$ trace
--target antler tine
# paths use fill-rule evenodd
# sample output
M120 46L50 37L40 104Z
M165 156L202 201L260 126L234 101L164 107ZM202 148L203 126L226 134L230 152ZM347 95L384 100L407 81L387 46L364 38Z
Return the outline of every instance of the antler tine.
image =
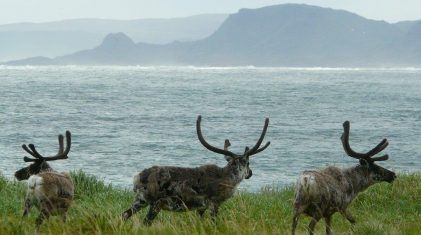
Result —
M224 141L224 145L223 150L228 151L228 149L231 145L230 141L227 139ZM225 155L225 158L230 156Z
M38 159L33 159L25 156L24 159L25 162L34 162L40 160Z
M251 155L255 154L258 149L260 146L265 136L268 126L269 122L269 118L266 118L265 121L264 127L260 137L259 139L253 148L246 152L244 155L246 155L246 154L250 156Z
M33 156L37 158L44 159L44 157L40 154L38 153L34 145L32 144L27 145L29 146L29 147L32 151L34 155Z
M24 143L22 146L22 147L26 152L33 156L37 158L39 158L39 156L38 156L31 151Z
M378 145L366 153L358 153L356 152L350 147L349 140L350 125L349 121L345 121L343 124L344 130L344 132L341 137L342 142L344 149L348 156L359 159L364 159L368 161L374 162L375 161L383 161L388 159L388 155L386 155L379 157L371 158L371 157L385 149L388 145L388 143L387 139L383 139Z
M246 145L244 152L245 154L248 150L249 152L249 147L247 146Z
M59 147L59 153L58 153L54 156L50 157L46 157L45 160L47 161L51 161L61 159L66 159L68 158L67 154L69 153L71 146L71 135L70 131L66 131L66 147L63 153L62 149L63 147L62 145L60 146ZM64 141L60 140L60 134L59 136L59 146L63 142Z
M228 150L228 147L232 146L231 145L230 141L227 139L224 141L224 150Z
M63 135L60 134L58 137L59 147L58 153L56 154L60 154L63 153L64 149L64 145L63 141L64 139Z
M200 126L201 120L201 116L199 115L197 119L196 126L197 133L199 141L201 142L203 146L209 150L214 152L217 153L233 157L237 156L235 154L227 150L220 149L210 145L210 144L206 142L201 132L201 128Z
M388 143L387 139L383 139L378 145L368 152L367 153L370 157L375 155L383 150L387 147L389 143Z
M344 132L341 137L341 142L342 140L343 147L348 156L358 159L364 159L369 160L370 157L367 154L359 153L356 152L350 147L349 140L350 124L349 121L345 121L343 124Z
M371 161L374 161L372 162L377 161L383 161L388 160L389 156L387 154L379 157L375 157L371 158Z
M260 148L250 155L248 156L254 155L264 150L269 146L271 142L270 141L268 142L261 148Z

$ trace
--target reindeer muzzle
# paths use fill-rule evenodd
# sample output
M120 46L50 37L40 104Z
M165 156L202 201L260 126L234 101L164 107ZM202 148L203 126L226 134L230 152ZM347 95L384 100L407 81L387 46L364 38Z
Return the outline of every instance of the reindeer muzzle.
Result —
M252 170L250 169L248 174L245 178L245 179L249 179L252 175Z
M387 177L385 181L389 183L393 183L393 182L396 178L397 177L395 173L390 174L388 177Z
M29 174L27 168L22 168L24 169L21 169L17 171L16 171L14 175L17 180L19 180L19 181L28 179L30 175Z

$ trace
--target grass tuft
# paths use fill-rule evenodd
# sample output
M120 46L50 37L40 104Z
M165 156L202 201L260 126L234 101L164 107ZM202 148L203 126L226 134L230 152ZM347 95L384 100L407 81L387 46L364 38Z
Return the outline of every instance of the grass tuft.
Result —
M221 207L218 218L216 223L211 220L208 213L203 220L195 212L177 213L164 211L159 214L150 227L146 227L141 223L146 213L146 208L124 223L120 218L120 214L131 205L134 195L132 191L115 187L81 171L70 173L76 186L74 203L69 211L67 223L63 224L59 217L51 217L41 228L40 234L191 234L289 234L291 225L294 190L292 186L281 188L273 188L267 187L256 193L244 192L238 193ZM383 183L373 186L358 196L349 208L358 222L352 227L345 219L338 214L334 214L332 226L334 234L418 234L421 229L421 173L400 175L393 185ZM0 234L34 234L34 222L38 213L35 208L29 217L21 220L26 186L25 182L10 181L0 175ZM299 234L305 233L310 218L302 216L299 222L298 230ZM316 227L316 233L323 234L325 229L324 222L320 221Z

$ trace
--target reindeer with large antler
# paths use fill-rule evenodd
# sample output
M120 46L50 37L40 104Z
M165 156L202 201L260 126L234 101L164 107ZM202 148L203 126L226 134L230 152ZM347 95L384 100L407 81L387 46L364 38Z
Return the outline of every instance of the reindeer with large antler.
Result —
M57 172L52 169L47 162L62 159L67 159L71 144L71 133L66 130L66 147L64 150L64 139L63 135L58 135L59 149L56 155L49 157L44 157L40 154L38 152L33 144L26 145L22 145L22 148L35 158L24 157L24 162L32 162L32 164L15 172L15 177L19 180L24 180L28 179L28 184L27 193L25 199L23 217L28 215L33 205L40 211L40 213L35 222L37 230L38 230L43 221L51 215L60 214L65 222L66 218L66 213L73 200L74 194L74 186L70 176L66 173Z
M155 166L144 170L134 177L134 187L133 189L136 193L136 198L132 206L121 215L125 221L141 209L149 205L149 210L144 220L144 224L149 225L157 215L161 209L182 212L192 210L196 210L201 217L208 208L213 219L217 216L219 206L233 195L237 187L243 179L248 179L252 176L252 172L249 166L249 157L262 151L268 147L271 142L267 142L261 149L260 147L267 130L269 119L266 119L263 130L259 139L253 148L247 148L243 154L236 154L228 150L230 143L226 140L223 149L215 147L206 142L202 134L200 125L202 116L198 116L196 124L197 134L200 142L209 150L216 153L224 155L228 163L225 167L219 167L215 165L205 165L194 168L189 168L169 166Z
M323 217L326 224L326 234L331 234L331 218L334 213L339 212L351 223L354 224L355 220L347 208L356 196L373 184L384 181L392 183L396 177L395 173L375 164L376 161L383 161L388 159L388 155L384 155L379 157L372 157L388 147L388 142L385 138L375 147L366 153L360 153L356 152L350 147L349 138L350 123L347 121L343 123L344 132L341 137L343 147L347 155L351 157L359 160L359 165L350 168L342 169L331 166L319 171L304 171L298 180L296 187L294 207L292 227L292 234L294 234L300 214L305 213L312 218L308 228L310 234L313 234L316 223Z

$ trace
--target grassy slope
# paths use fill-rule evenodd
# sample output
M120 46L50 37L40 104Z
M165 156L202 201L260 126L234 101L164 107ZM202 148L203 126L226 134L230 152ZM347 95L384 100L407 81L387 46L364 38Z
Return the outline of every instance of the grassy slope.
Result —
M293 188L289 187L275 191L263 190L258 193L238 193L221 207L217 223L213 223L208 214L203 221L193 212L185 213L161 212L150 228L143 226L142 219L146 213L146 209L140 212L129 221L125 223L120 220L120 213L129 207L133 198L133 192L121 190L105 184L94 177L79 172L73 174L76 187L76 200L69 212L67 223L63 225L59 217L51 217L41 228L41 233L51 234L198 234L289 234L292 214ZM333 230L335 234L418 234L421 229L421 173L407 175L400 175L393 185L383 183L372 187L358 197L350 207L358 223L353 227L337 213L333 219ZM25 183L17 183L8 181L0 176L0 234L34 234L34 222L38 213L35 208L29 217L21 222L21 218L25 188ZM310 219L302 217L299 223L299 234L304 232ZM324 233L324 223L322 220L316 227L318 233Z

